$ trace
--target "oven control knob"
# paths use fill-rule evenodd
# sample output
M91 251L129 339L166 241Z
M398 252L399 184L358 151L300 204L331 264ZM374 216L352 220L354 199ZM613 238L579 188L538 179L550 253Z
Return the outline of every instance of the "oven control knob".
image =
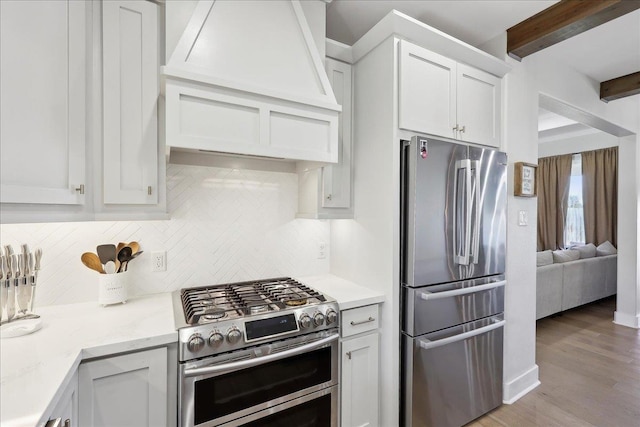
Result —
M302 329L306 329L310 327L312 322L310 317L308 314L304 314L300 317L299 322L300 326Z
M337 314L335 310L331 309L328 309L326 315L326 319L327 325L330 325L336 322L337 320Z
M234 344L238 342L242 337L242 335L240 331L236 328L232 328L227 334L227 339L230 344Z
M208 342L209 346L213 347L217 347L219 346L223 343L224 339L223 335L218 332L213 332L209 337Z
M196 353L202 349L205 343L203 338L198 334L194 334L189 338L187 346L188 350L193 353Z
M322 326L323 325L325 321L325 317L322 313L318 312L314 314L313 321L315 326L318 327Z

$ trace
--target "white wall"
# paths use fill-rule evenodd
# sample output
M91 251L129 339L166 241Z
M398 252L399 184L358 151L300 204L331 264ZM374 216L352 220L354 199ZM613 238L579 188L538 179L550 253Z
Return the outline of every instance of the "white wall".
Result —
M599 83L579 73L570 67L542 52L527 57L520 63L505 56L506 36L504 34L483 46L485 50L509 62L514 68L505 78L505 141L503 147L509 155L510 185L512 181L513 162L520 161L536 163L538 157L561 151L570 152L600 144L612 146L617 144L617 138L602 137L609 142L593 140L576 145L570 150L566 151L567 143L558 141L541 146L538 154L537 131L538 97L544 94L585 112L636 133L640 130L640 98L636 96L606 103L599 100ZM507 278L505 317L507 321L505 333L504 399L508 402L514 401L538 384L537 366L535 362L535 262L537 203L536 199L524 199L511 196L509 202ZM626 138L626 148L620 143L621 153L629 152L626 162L621 163L620 176L628 184L625 193L631 197L620 197L619 208L619 233L622 238L621 248L628 247L628 254L619 256L619 280L618 311L625 310L615 317L627 319L626 324L631 324L630 319L637 321L639 295L637 291L638 271L637 246L638 239L637 220L638 186L636 136ZM529 227L519 227L515 221L520 210L527 212L529 217ZM625 302L621 302L621 294L625 297Z
M212 167L170 165L167 172L167 190L170 221L110 221L0 225L0 238L2 245L11 243L16 251L21 243L28 243L32 249L42 247L44 251L41 273L36 295L36 307L98 300L97 274L83 266L79 258L84 251L95 251L97 244L139 241L144 254L129 264L132 275L130 294L137 295L172 291L184 287L281 276L298 276L328 273L330 252L326 259L316 259L317 243L330 241L330 223L326 221L294 219L297 208L297 175L292 173L269 172ZM152 251L167 251L168 268L166 272L151 272L150 255Z
M634 133L634 135L620 139L620 157L625 159L619 165L618 244L619 248L617 309L614 318L616 323L632 327L640 327L640 302L638 289L640 285L640 261L636 254L639 241L638 230L637 204L640 200L639 193L638 172L640 165L637 149L640 131L640 97L637 95L605 103L599 100L599 82L585 76L547 55L543 52L523 59L523 64L533 70L536 76L535 86L538 92L553 97L590 115L607 121Z
M513 163L518 162L537 163L537 116L538 112L537 93L531 86L531 81L536 78L529 69L516 61L508 59L513 68L504 79L506 101L503 118L504 135L503 148L507 152L509 160L507 242L507 286L505 290L505 314L504 369L503 373L504 390L503 395L506 402L514 401L538 384L538 368L535 362L536 273L535 268L537 202L535 198L513 197ZM526 212L528 219L528 226L518 226L518 216L520 211Z
M595 131L595 133L574 137L551 141L538 144L538 158L591 151L605 148L614 147L619 145L619 138L603 132Z
M620 138L618 158L618 259L617 286L617 304L613 322L627 326L640 328L640 260L638 250L640 239L638 224L638 204L640 200L640 185L639 181L640 161L640 151L638 147L638 137L632 137Z
M640 100L637 96L606 103L599 100L598 83L541 52L525 58L520 62L504 57L514 67L505 80L505 148L509 156L510 172L510 183L512 183L513 162L520 161L536 163L538 156L537 131L538 98L541 93L561 101L585 112L637 133L640 128ZM536 285L535 274L536 220L537 200L510 197L509 204L507 277L505 317L507 321L505 332L505 363L504 372L505 390L504 397L507 402L515 401L538 383L537 367L535 363L535 305ZM631 161L621 165L620 176L628 177L629 189L619 197L619 234L623 241L620 247L637 247L638 238L637 219L638 188L636 171L639 164L635 147L637 141L636 136L625 138ZM618 311L626 310L620 317L638 319L638 261L635 250L621 256L624 262L619 261ZM529 218L529 227L519 227L516 222L519 210L527 211ZM504 45L498 42L489 44L488 48Z

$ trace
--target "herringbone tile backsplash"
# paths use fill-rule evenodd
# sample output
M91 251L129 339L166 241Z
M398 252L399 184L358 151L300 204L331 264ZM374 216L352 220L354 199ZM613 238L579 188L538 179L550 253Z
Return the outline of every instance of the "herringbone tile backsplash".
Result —
M329 258L317 259L317 244L322 240L329 249L330 223L325 221L294 219L297 208L297 174L169 164L167 171L167 195L170 220L158 221L106 221L63 223L9 224L0 226L1 244L12 244L17 252L21 243L28 243L31 248L42 247L44 253L35 306L55 305L98 300L97 273L83 266L79 258L83 252L94 251L98 244L138 241L144 253L130 264L130 295L137 295L166 292L184 287L283 276L297 276L329 273ZM167 272L151 272L151 251L167 251Z

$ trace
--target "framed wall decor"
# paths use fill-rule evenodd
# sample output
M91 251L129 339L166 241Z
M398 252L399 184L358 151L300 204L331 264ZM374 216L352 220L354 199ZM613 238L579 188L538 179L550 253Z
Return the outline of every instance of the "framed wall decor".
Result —
M537 165L523 162L516 162L514 166L514 195L522 197L537 197L537 186L536 173Z

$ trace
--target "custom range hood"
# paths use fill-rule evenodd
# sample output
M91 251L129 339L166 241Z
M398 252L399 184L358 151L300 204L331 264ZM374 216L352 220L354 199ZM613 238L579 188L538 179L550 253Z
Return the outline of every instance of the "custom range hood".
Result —
M337 103L323 66L324 61L319 52L299 0L240 1L218 0L202 0L193 6L195 2L171 2L173 7L184 8L178 13L167 9L167 34L179 32L177 44L162 71L166 104L166 145L172 148L328 163L338 162L338 116L342 108ZM180 23L180 14L192 13Z

